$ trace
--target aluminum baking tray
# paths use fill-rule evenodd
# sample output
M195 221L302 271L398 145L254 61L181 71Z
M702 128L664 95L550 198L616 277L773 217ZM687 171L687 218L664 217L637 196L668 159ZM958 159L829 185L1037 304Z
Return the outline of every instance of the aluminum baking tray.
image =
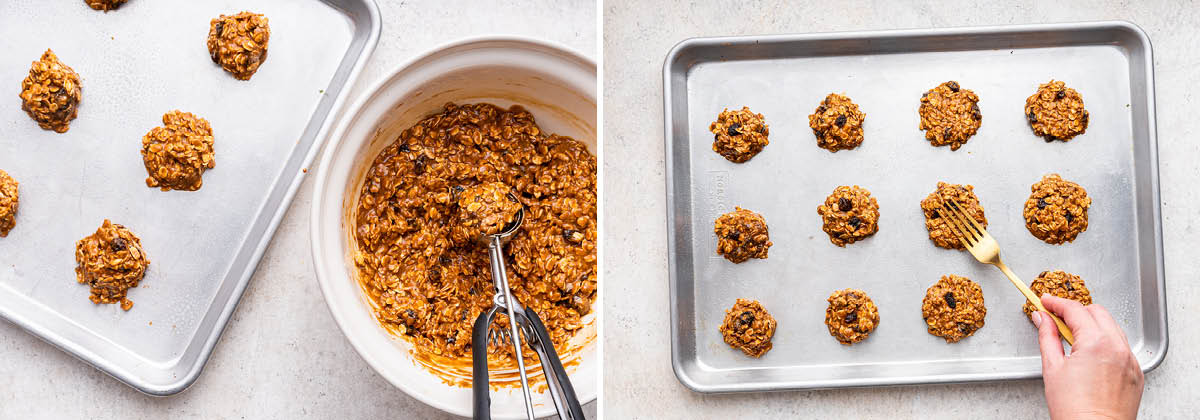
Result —
M7 238L0 238L0 316L141 391L153 395L170 395L184 390L198 377L333 120L379 38L381 24L374 0L267 0L245 1L135 0L108 14L94 11L77 1L6 0L0 3L0 48L8 58L0 62L0 82L11 95L0 101L0 167L20 181L21 202L17 225ZM140 137L160 123L162 114L177 108L209 119L215 134L216 168L205 173L203 189L195 192L164 192L144 186L145 173L140 156ZM125 225L140 236L151 263L141 286L129 292L135 307L126 313L116 305L93 305L88 299L88 287L74 282L74 241L94 232L105 217ZM83 97L78 116L65 135L39 129L21 109L16 95L31 63L50 47L82 77ZM211 18L248 9L268 16L272 30L269 57L251 81L238 81L210 61L204 42Z
M673 367L681 383L701 393L980 381L1040 377L1040 361L1035 331L1020 309L1023 298L997 269L976 263L968 253L937 248L928 240L919 203L941 180L974 184L1008 264L1027 283L1043 270L1060 269L1082 275L1098 303L1108 307L1125 331L1142 369L1149 372L1163 360L1167 345L1151 44L1143 30L1128 22L1084 23L690 39L679 43L668 55L663 68ZM1051 171L1084 185L1093 199L1089 229L1074 242L1060 246L1044 244L1026 231L1020 211L1033 183ZM989 310L984 329L952 345L927 333L919 309L925 289L949 272L967 276L981 283ZM949 79L978 93L984 122L978 134L959 150L930 147L919 130L917 110L921 93ZM1033 135L1023 116L1024 99L1053 77L1082 92L1092 118L1087 133L1067 143L1046 143ZM880 231L873 238L841 248L830 244L815 209L836 186L854 184L870 189L881 205ZM735 265L716 255L712 227L714 219L738 205L764 214L774 243L769 258ZM750 162L734 165L712 151L709 124L722 109L745 106L764 115L771 128L771 144ZM847 93L866 113L864 145L834 154L817 147L806 118L829 92ZM718 331L725 310L740 296L759 300L779 320L773 350L758 360L725 346ZM878 305L882 323L867 340L845 347L830 337L823 320L830 292L849 287L864 289Z

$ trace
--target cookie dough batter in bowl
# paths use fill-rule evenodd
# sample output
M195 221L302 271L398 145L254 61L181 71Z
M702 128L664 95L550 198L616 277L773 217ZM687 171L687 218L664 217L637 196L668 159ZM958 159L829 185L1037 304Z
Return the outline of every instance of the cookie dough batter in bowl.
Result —
M405 131L428 117L445 112L450 107L490 104L509 112L522 109L534 118L539 136L563 135L579 142L592 157L596 152L596 67L593 61L560 47L537 40L507 37L490 37L461 41L438 48L404 65L372 87L339 124L323 154L312 208L312 244L319 283L336 322L358 353L383 377L405 392L430 405L459 416L471 415L470 359L440 357L416 350L442 346L453 352L459 342L449 345L444 339L435 346L425 346L396 333L396 328L379 319L382 311L360 279L355 258L361 244L355 238L357 216L365 179L377 157L390 146L399 154L416 157L414 153L401 151L397 141ZM596 399L599 370L594 307L578 311L585 314L560 355L582 404ZM525 407L519 386L514 387L515 372L492 369L491 411L496 418L523 418ZM586 230L536 226L537 209L526 204L526 223L520 231L525 235L553 234L555 239L573 247L594 247L596 238ZM555 408L548 392L534 384L535 413L540 416L552 415ZM537 185L564 183L568 177L547 172ZM533 383L545 382L537 364L531 367ZM528 187L511 178L505 182L518 191L528 191ZM509 264L510 281L522 269L518 264ZM422 168L433 171L444 169L432 160ZM445 190L447 204L456 190L449 184ZM518 252L520 238L514 238L509 253ZM413 162L405 161L399 165L414 171ZM480 250L479 258L486 264L486 250ZM513 283L515 291L523 285Z

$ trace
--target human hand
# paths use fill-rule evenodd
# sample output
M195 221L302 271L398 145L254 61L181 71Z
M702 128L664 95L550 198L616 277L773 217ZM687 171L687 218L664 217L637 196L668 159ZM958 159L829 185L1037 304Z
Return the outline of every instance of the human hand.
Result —
M1123 332L1106 309L1096 304L1085 306L1075 301L1046 294L1040 298L1047 310L1060 316L1074 334L1076 340L1070 355L1065 355L1055 322L1041 311L1032 313L1033 322L1037 326L1042 362L1045 396L1052 420L1104 419L1136 419L1144 384L1144 377Z

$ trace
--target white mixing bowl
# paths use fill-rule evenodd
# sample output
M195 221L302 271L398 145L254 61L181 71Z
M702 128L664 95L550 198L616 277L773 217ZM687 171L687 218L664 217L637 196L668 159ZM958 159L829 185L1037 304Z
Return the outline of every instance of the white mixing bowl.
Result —
M544 132L570 136L587 144L596 154L597 96L597 71L594 61L559 46L532 39L513 37L472 38L439 47L408 62L374 85L347 112L331 136L320 161L311 213L311 242L318 281L334 319L358 353L376 371L399 389L427 404L456 415L471 415L471 388L450 386L414 361L410 343L390 333L373 317L371 304L357 280L352 260L353 241L350 218L365 171L375 156L405 128L441 109L446 102L465 103L487 102L503 107L518 103L531 112ZM581 403L595 400L599 384L599 363L594 338L578 354L579 364L567 368ZM524 418L524 403L519 388L502 388L491 393L494 418ZM555 413L549 393L544 391L535 394L536 413L542 417Z

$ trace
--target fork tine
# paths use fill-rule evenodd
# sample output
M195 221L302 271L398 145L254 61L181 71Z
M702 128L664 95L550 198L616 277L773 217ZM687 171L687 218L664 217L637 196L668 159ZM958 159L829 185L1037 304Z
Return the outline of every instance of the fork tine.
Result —
M986 229L977 221L974 218L967 215L966 219L967 219L969 223L983 235L987 235ZM962 208L958 203L951 200L951 203L957 208ZM964 210L962 214L967 214Z
M959 211L951 207L947 204L943 202L943 208L948 215L950 220L950 224L962 238L966 239L968 243L964 245L970 247L981 239L973 229L970 229L962 219L963 215L959 213Z
M967 237L959 227L951 220L946 222L947 226L949 226L955 235L955 236L964 247L969 248L973 245Z

